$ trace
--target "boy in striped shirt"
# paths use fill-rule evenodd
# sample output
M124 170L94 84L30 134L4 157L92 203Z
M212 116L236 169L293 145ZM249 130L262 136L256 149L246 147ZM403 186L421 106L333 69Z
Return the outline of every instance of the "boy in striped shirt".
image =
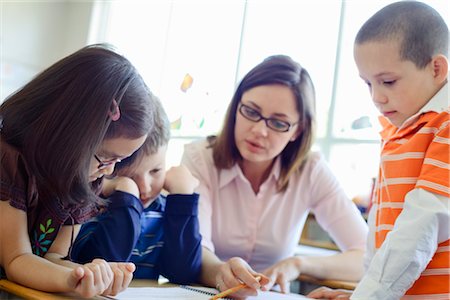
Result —
M366 262L367 272L351 296L348 292L322 288L311 293L311 297L332 299L339 296L343 299L450 299L450 209L450 117L448 87L448 54L449 32L446 23L436 11L427 5L416 1L402 1L387 6L370 18L359 31L355 39L354 56L361 77L368 86L374 103L381 113L380 121L383 126L380 168L368 222L370 228Z

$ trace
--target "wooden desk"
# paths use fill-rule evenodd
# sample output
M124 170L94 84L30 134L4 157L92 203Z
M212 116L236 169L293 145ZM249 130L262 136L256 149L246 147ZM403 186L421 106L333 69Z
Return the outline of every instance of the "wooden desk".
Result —
M312 277L307 275L301 274L299 278L299 282L304 282L312 284L319 286L326 286L335 289L342 289L353 290L356 288L357 282L344 281L338 280L329 280L327 279L323 280Z
M67 295L55 294L43 292L19 285L10 281L2 279L0 282L0 289L6 290L8 292L23 298L33 300L62 300L73 299L73 296Z
M0 289L28 300L61 300L76 299L75 294L67 294L49 293L36 290L26 287L17 284L7 280L0 280ZM350 282L331 280L321 280L305 275L301 275L299 279L300 281L318 285L319 286L327 286L333 288L347 289L351 290L355 288L356 283ZM177 286L166 281L144 280L134 279L129 286L133 287L153 287L157 286L164 287ZM92 299L108 299L108 298L99 296Z
M77 296L73 294L68 294L52 293L44 292L25 287L10 281L1 279L0 282L0 289L28 300L58 300L77 299ZM175 286L171 284L164 281L160 282L153 280L133 280L130 286L139 287L148 286L146 287L154 286L152 287L159 286L164 287ZM92 299L108 299L110 298L104 297L99 296Z

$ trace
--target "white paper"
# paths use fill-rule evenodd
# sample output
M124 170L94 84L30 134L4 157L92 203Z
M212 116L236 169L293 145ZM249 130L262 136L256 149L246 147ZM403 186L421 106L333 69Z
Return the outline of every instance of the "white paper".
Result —
M196 300L207 299L211 298L211 295L201 294L202 293L192 291L184 288L178 287L130 287L112 299L125 300L134 300L147 299L158 300L177 299Z
M206 300L211 298L215 294L219 292L215 289L202 287L187 287L196 290L195 291L182 287L130 287L115 297L109 299L126 300L139 300L144 299L161 300L174 299L197 300ZM311 299L298 294L283 294L269 291L265 292L259 291L258 296L246 297L247 300L269 300L273 299L288 300ZM205 294L201 293L202 290Z

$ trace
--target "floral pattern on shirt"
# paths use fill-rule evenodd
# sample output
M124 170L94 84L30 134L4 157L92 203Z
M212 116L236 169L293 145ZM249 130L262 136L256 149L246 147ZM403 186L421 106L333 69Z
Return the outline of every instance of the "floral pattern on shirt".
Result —
M39 224L39 229L40 233L39 234L38 230L34 230L32 238L32 249L34 254L41 256L45 255L47 252L53 240L53 239L48 237L55 231L55 227L50 227L52 223L52 219L50 217L45 223L45 227L44 224Z

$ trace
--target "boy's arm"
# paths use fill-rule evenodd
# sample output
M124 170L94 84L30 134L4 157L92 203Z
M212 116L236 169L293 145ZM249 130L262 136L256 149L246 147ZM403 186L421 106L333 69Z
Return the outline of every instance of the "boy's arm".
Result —
M438 243L448 240L450 236L449 229L450 223L449 198L420 189L415 189L407 194L404 204L404 209L397 219L393 229L387 236L382 246L375 254L366 274L358 285L351 298L355 300L360 299L400 299L412 285L426 267L436 251Z
M169 169L166 173L164 187L169 193L167 197L163 226L164 234L164 246L161 256L161 264L160 273L171 281L177 283L189 283L198 282L201 265L201 236L199 232L198 211L198 201L199 195L193 192L199 182L184 165L180 165Z
M86 263L91 261L95 258L102 258L108 261L128 261L138 238L140 233L140 219L143 209L141 202L136 196L126 192L120 191L115 191L108 199L110 202L106 212L99 216L94 220L83 225L81 230L73 246L71 258L75 261L81 263Z
M161 274L172 282L177 283L186 284L198 282L201 269L201 236L199 232L199 225L197 215L199 194L171 194L167 197L163 223L164 233L164 247L161 254Z

